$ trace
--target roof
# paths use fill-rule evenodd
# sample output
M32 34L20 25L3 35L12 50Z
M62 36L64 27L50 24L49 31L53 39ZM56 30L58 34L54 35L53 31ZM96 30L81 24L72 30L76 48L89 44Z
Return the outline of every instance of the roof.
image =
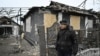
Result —
M7 20L5 21L10 21L19 26L21 26L19 24L12 20L12 19L5 16L4 16L0 17L1 22L2 21Z
M13 25L0 25L0 29L2 27L13 27Z
M26 18L33 12L35 11L33 10L37 10L42 7L33 7L31 8L30 8L28 12L27 12L25 16L24 14L24 18ZM23 18L22 19L23 21Z
M67 5L60 3L52 1L51 2L49 6L49 7L54 9L57 10L61 10L65 12L72 12L82 14L89 15L94 14L98 14L98 12L94 11L91 9L89 10L81 9L77 7Z
M62 12L71 13L82 15L86 15L91 16L99 14L100 16L100 13L97 12L92 10L93 9L88 10L82 9L75 7L67 5L60 3L52 1L51 1L50 5L46 7L31 7L33 8L29 9L29 13L28 11L27 13L22 20L24 21L30 14L36 10L41 9L49 9L54 11L58 11Z

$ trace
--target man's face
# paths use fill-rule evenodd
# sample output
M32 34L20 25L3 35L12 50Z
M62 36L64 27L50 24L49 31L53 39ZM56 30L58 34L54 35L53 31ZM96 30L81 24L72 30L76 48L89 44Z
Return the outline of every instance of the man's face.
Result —
M64 29L68 26L67 25L63 24L60 24L60 29Z

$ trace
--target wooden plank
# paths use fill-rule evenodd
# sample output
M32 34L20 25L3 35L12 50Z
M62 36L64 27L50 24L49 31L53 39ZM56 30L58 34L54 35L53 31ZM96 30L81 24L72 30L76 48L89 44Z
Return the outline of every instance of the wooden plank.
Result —
M13 25L0 25L0 27L13 27Z
M74 27L72 28L75 30L80 30L80 16L76 16L72 15L70 17L70 25Z
M51 27L57 20L56 19L56 15L54 14L47 13L45 14L44 15L44 24L46 28Z

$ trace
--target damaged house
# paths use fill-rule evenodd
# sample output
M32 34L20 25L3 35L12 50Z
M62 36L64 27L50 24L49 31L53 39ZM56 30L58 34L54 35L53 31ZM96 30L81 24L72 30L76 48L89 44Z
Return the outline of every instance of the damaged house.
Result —
M0 17L0 36L7 37L13 36L17 36L19 33L19 29L18 29L20 25L15 22L11 19L5 16L1 16L3 17Z
M94 11L90 10L81 9L79 8L70 6L63 4L57 2L51 1L50 5L46 7L32 7L29 11L24 17L23 19L22 19L24 23L25 39L33 45L36 43L38 43L40 40L40 44L46 43L44 42L47 41L46 45L47 43L47 45L51 45L55 43L56 37L55 35L57 34L59 21L64 20L66 20L69 24L69 25L73 26L73 29L77 31L80 30L95 29L97 28L97 25L99 18L97 17L98 13ZM42 26L44 27L44 31L40 29L39 27L38 29L38 26ZM87 31L85 31L85 35L83 36L87 37ZM41 34L41 36L40 36L38 31L41 31L39 32L43 31ZM44 49L45 44L44 46L42 45L43 48L41 49L44 50L43 47Z

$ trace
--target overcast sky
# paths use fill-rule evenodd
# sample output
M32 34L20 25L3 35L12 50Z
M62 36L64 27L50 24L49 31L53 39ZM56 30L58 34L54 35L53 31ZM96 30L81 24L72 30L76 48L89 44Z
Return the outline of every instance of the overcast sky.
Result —
M27 7L40 6L45 6L49 5L51 0L5 0L0 0L0 7ZM85 0L52 0L53 1L59 2L64 4L73 6L77 6L81 3L83 3L81 2ZM86 7L87 9L91 9L92 8L97 11L98 9L99 11L99 7L100 3L99 6L97 3L99 2L96 0L94 0L96 2L94 3L93 4L93 0L89 0L87 0Z

